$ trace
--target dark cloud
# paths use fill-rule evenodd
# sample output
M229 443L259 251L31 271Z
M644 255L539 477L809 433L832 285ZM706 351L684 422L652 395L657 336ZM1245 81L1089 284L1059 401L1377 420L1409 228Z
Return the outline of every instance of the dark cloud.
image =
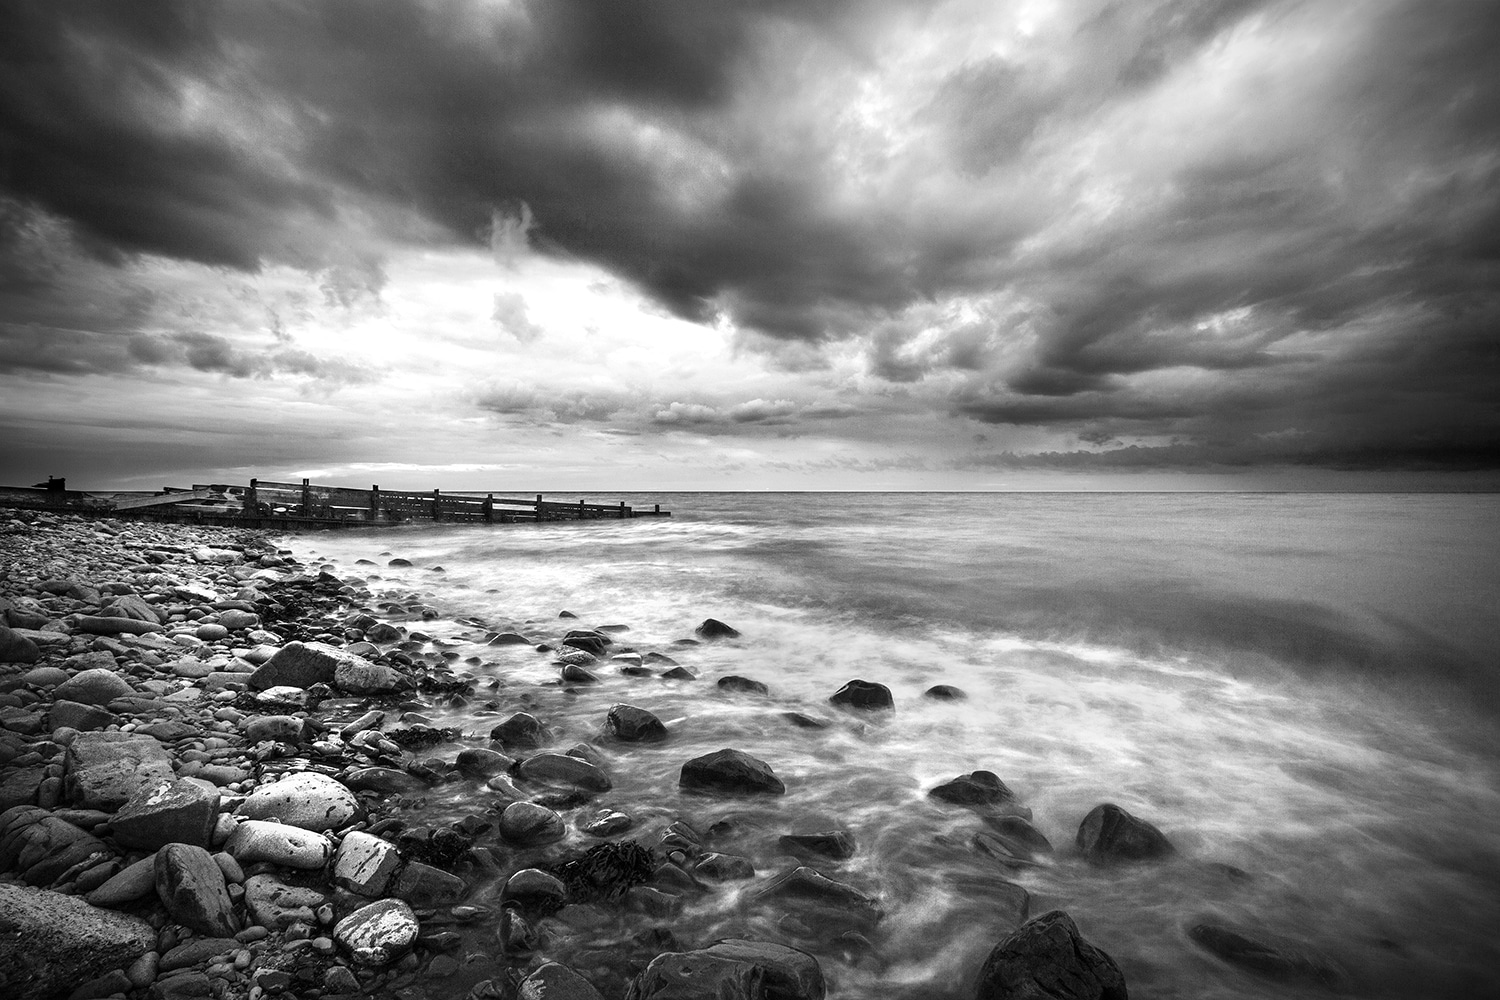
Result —
M951 6L760 1L732 5L548 0L502 5L416 2L62 4L22 0L0 8L0 202L69 226L80 248L107 262L146 253L250 272L276 262L316 271L330 305L380 300L383 246L441 239L471 245L493 235L499 260L525 246L595 263L640 287L672 314L705 323L725 318L787 371L817 371L822 346L854 338L875 382L958 385L938 394L953 411L989 423L1043 426L1092 443L1174 435L1219 453L1327 461L1388 448L1394 462L1474 463L1500 439L1496 342L1500 268L1500 9L1491 4L1394 2L1359 9L1293 0L1150 0L1061 4L1030 44L969 48ZM340 379L359 375L287 348L253 352L214 333L146 336L123 295L97 316L60 307L69 276L0 242L5 367L63 375L177 364L241 379L285 373ZM943 26L956 34L929 47L963 52L931 75L893 73L868 102L854 77L875 76L902 36ZM746 410L679 402L654 413L662 426L772 425L790 415L764 399ZM526 403L499 393L480 407L563 422L619 412L564 397ZM498 295L494 320L523 342L537 335L521 298ZM1204 113L1221 79L1237 87L1235 102Z

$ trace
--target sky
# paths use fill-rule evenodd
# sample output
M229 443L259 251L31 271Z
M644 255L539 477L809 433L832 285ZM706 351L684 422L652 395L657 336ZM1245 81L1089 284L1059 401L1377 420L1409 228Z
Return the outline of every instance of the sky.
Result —
M1500 4L1462 0L744 0L495 0L107 3L12 0L0 6L0 486L65 475L74 489L143 489L258 478L389 488L608 491L782 489L1498 489L1500 477Z

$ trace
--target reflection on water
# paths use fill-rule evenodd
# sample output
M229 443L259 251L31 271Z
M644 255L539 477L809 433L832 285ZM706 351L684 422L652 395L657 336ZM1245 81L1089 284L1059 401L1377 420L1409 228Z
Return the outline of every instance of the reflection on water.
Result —
M1492 709L1497 548L1492 497L906 496L759 497L677 496L672 521L411 530L309 537L297 543L346 575L366 569L376 592L418 596L446 612L553 641L571 626L629 625L618 646L665 653L702 674L696 683L625 677L601 665L602 684L563 691L548 657L525 647L454 646L481 681L496 680L495 708L431 709L433 724L463 728L479 746L491 725L523 704L549 724L558 747L596 738L612 703L633 703L667 720L672 738L662 745L601 745L614 788L567 818L616 807L637 819L631 835L650 845L673 819L723 830L714 848L751 858L762 877L697 896L667 925L687 944L743 934L787 941L817 952L840 997L965 995L986 952L1017 918L1010 882L1027 889L1032 914L1061 906L1120 964L1134 993L1161 997L1295 997L1298 988L1258 979L1206 956L1185 935L1201 919L1268 929L1330 956L1367 997L1478 995L1500 969L1500 786ZM879 898L886 917L873 927L799 920L751 898L764 878L792 864L778 837L835 828L853 831L857 853L816 867ZM927 788L976 767L999 773L1058 852L1035 865L1009 869L973 846L983 823L974 812L928 799ZM1159 825L1180 851L1166 864L1099 871L1071 850L1079 820L1107 800ZM684 760L729 745L765 758L789 787L785 798L745 801L684 796L675 779ZM611 918L596 926L557 928L552 956L609 978L607 951L636 931ZM854 676L888 684L897 698L894 716L857 718L826 705L827 696ZM427 796L424 822L460 818L492 794L468 782ZM742 629L738 642L673 646L709 615ZM729 673L765 681L771 697L720 694L712 682ZM921 693L938 682L964 688L967 701L932 702ZM789 709L832 719L828 729L797 729L782 716ZM474 629L444 619L422 626L434 635L474 636ZM576 831L537 858L594 842ZM414 561L411 569L387 569L384 550Z

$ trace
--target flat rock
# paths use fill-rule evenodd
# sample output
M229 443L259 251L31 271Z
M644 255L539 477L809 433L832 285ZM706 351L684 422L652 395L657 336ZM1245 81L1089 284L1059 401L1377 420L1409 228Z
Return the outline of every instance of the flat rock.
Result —
M79 616L74 622L75 628L81 632L98 635L143 635L162 632L164 628L160 624L122 617L109 617Z
M123 847L153 851L169 843L182 843L208 848L219 810L220 794L195 780L181 779L140 788L112 818L111 826L115 840Z
M748 859L740 856L709 852L698 858L693 867L694 876L718 882L747 879L755 875L754 864Z
M39 787L46 774L45 768L39 765L29 768L6 767L0 774L0 811L23 805L35 805Z
M688 761L682 766L679 785L686 790L726 794L785 794L785 786L767 763L738 750L726 748Z
M104 706L117 699L134 695L135 691L125 679L111 669L95 668L80 672L52 690L54 699L68 700L85 704Z
M157 852L154 863L156 892L163 905L174 920L201 933L221 937L233 936L237 929L225 879L221 868L205 848L182 844L169 844Z
M1084 940L1070 917L1062 911L1050 911L1024 924L994 947L982 967L975 995L976 1000L1008 1000L1020 997L1046 997L1050 1000L1129 1000L1123 975L1109 955Z
M519 766L519 775L527 780L545 784L568 786L596 792L608 791L612 786L609 777L599 768L587 761L567 754L541 753L525 760Z
M304 689L318 683L333 684L336 668L349 654L338 648L324 643L291 641L285 644L250 675L249 683L252 688L259 689L288 686Z
M93 905L105 907L118 907L146 897L155 893L155 854L148 856L125 867L88 894L86 898Z
M116 732L79 733L68 746L65 755L65 792L72 805L111 812L122 806L140 789L153 787L174 779L170 756L160 742L149 736Z
M513 758L501 753L485 748L466 748L459 753L455 762L455 766L459 773L469 778L487 778L499 774L506 773L515 762Z
M371 898L384 895L400 864L400 858L395 845L379 837L360 831L352 831L344 835L334 860L333 871L334 885Z
M49 723L53 731L64 727L86 732L100 730L117 721L117 717L104 707L65 700L53 702L49 710Z
M749 678L737 675L729 675L719 679L716 686L721 690L739 693L748 693L762 695L769 695L769 687L762 682Z
M334 937L360 965L383 966L406 952L416 941L420 928L417 918L410 905L399 899L385 899L370 904L355 911L336 924L333 931Z
M666 953L657 956L631 984L626 994L627 1000L678 1000L702 998L717 1000L822 1000L826 995L826 984L817 960L806 952L775 943L728 938L699 951Z
M291 885L269 874L259 874L249 877L244 884L244 900L247 911L256 924L271 930L284 930L296 921L311 926L317 926L316 909L326 901L324 894L313 888Z
M0 870L16 872L27 885L48 886L76 865L94 859L105 861L113 857L115 853L90 833L38 807L22 804L4 812L6 824L0 839Z
M303 870L321 869L331 858L333 850L331 841L323 834L282 823L257 820L247 820L237 825L225 845L225 849L241 864L262 861Z
M318 772L306 771L289 773L278 781L257 787L240 807L239 813L253 820L276 820L302 829L321 832L340 828L350 822L361 813L359 802L348 788L336 780Z
M1335 962L1311 949L1268 933L1210 923L1200 923L1189 929L1188 936L1195 944L1224 961L1259 975L1282 983L1318 986L1337 991L1346 985L1347 976Z
M424 790L429 787L429 783L416 775L394 768L374 766L354 770L345 777L343 782L351 791L376 791L389 794L411 793Z
M5 996L14 1000L37 1000L66 992L110 970L125 967L156 946L156 933L146 921L92 906L81 899L48 891L0 883L0 980Z
M849 709L871 711L894 711L894 700L890 689L884 684L857 679L849 681L828 699L829 703Z
M776 899L797 900L813 904L825 912L847 917L862 925L872 925L882 919L884 914L876 899L845 883L829 878L809 867L800 866L779 874L755 892L755 899Z
M1091 810L1080 824L1075 841L1086 859L1097 864L1146 860L1164 857L1176 853L1174 848L1160 830L1148 822L1138 819L1116 804L1104 803Z
M453 904L462 899L467 890L467 884L458 876L421 862L409 861L402 867L389 888L390 894L406 901L416 908L426 909Z
M158 968L163 973L207 963L214 958L234 952L241 948L241 943L234 938L200 938L178 945L160 956Z
M388 665L375 663L347 653L335 670L334 686L345 693L364 696L393 694L413 688L416 684L409 676Z
M788 834L780 838L780 845L790 853L799 855L811 853L838 860L843 860L852 857L857 849L853 834L845 829L825 832L809 834Z
M251 718L245 723L244 736L251 744L267 741L285 743L291 745L300 745L308 741L312 736L312 727L306 719L290 715L267 715Z
M613 706L607 715L605 727L607 732L616 739L628 742L653 742L665 739L668 734L665 726L656 715L644 709L621 703Z

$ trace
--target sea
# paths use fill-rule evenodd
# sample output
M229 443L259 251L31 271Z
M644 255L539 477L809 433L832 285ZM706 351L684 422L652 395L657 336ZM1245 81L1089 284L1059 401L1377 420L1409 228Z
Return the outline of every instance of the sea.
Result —
M1016 884L1031 916L1059 908L1122 969L1132 996L1157 998L1500 997L1500 494L1086 493L799 493L630 493L589 499L671 510L672 517L488 526L428 525L295 536L286 542L302 559L366 581L374 598L433 609L417 627L447 642L456 668L476 677L477 695L423 713L466 734L438 754L484 744L493 724L522 706L545 720L559 747L595 740L614 788L567 818L577 824L604 806L630 814L646 847L675 819L716 834L715 849L750 858L758 876L693 895L665 925L685 947L742 936L793 944L818 956L833 998L971 998L980 965L1018 920ZM780 836L840 829L854 835L854 857L814 867L878 899L884 916L873 924L757 900L757 888L792 864ZM561 685L551 655L528 646L482 646L484 634L514 629L537 643L556 642L567 629L617 626L614 650L663 653L698 674L696 682L625 676L603 661L597 685ZM983 850L984 817L928 797L930 788L976 768L995 772L1055 850L1019 867ZM549 926L546 955L594 977L608 997L628 973L619 963L648 917L596 915ZM1177 851L1167 860L1102 867L1085 862L1074 842L1081 819L1105 802L1159 827ZM782 798L708 799L678 791L681 762L729 746L765 760L788 787ZM1227 926L1297 957L1289 977L1229 964L1198 946L1188 932L1203 923ZM613 745L597 740L608 708L623 701L665 720L671 738L656 745ZM418 820L435 823L471 812L494 794L468 784L412 804ZM882 683L894 693L893 713L848 713L827 700L851 678ZM707 617L740 631L732 641L684 643ZM724 693L714 682L731 674L765 682L769 696ZM923 694L939 683L961 688L968 698L941 702ZM558 853L598 843L573 828ZM828 721L821 730L792 725L788 712ZM478 885L474 901L498 902L498 886Z

